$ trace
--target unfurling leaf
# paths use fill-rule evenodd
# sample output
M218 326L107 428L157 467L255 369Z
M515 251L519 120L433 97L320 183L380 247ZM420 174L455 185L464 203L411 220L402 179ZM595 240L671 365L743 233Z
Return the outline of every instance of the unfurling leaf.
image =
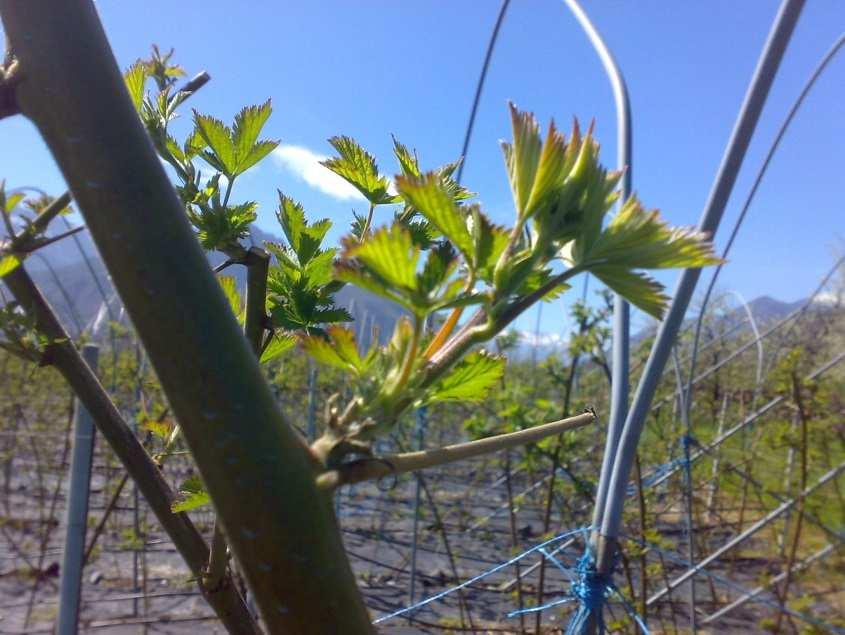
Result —
M433 403L447 401L468 401L475 402L483 400L489 390L496 382L500 380L504 371L505 361L504 357L490 355L484 351L478 351L470 354L449 373L434 386L424 399L424 403Z
M402 174L407 177L414 176L420 176L421 173L416 152L411 152L408 148L393 137L394 147L394 153L399 163Z
M473 239L474 251L472 260L477 276L482 280L492 283L494 269L498 260L505 248L509 237L509 232L503 227L494 224L482 213L478 207L474 206L471 212L470 219L471 232Z
M369 237L364 242L349 247L345 255L355 258L362 266L366 272L384 284L407 291L414 291L417 287L416 269L420 251L413 243L410 233L398 224L388 228L382 228Z
M518 111L513 103L509 104L512 123L513 135L513 143L502 143L505 160L518 217L525 217L528 213L528 205L534 185L542 148L542 143L539 131L539 126L531 113Z
M257 204L253 202L247 202L239 205L221 206L200 205L186 208L188 218L198 231L198 238L203 247L210 250L224 248L249 235L249 226L255 221L257 214Z
M9 215L25 197L25 194L21 193L16 193L6 196L4 192L2 198L0 198L0 202L2 202L2 211Z
M291 331L303 331L307 333L322 333L323 324L351 321L352 317L347 311L334 305L334 295L344 284L334 278L335 249L321 249L322 242L332 223L326 219L310 224L306 221L304 210L300 204L279 192L279 204L277 218L288 241L287 247L267 242L266 247L276 258L277 263L270 268L268 283L269 296L268 302L274 326Z
M307 264L314 255L318 253L321 243L331 226L331 222L327 218L308 225L302 205L278 191L279 201L279 208L277 212L277 218L291 247L295 253L299 264L303 266Z

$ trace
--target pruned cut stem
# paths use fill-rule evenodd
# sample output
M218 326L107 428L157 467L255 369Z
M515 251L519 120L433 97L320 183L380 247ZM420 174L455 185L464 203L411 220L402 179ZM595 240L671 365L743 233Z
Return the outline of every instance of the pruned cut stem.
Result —
M318 486L322 489L333 489L339 486L433 467L488 454L538 441L549 436L586 426L595 421L595 414L587 412L577 416L510 433L436 449L411 452L349 462L336 469L321 474L317 479Z

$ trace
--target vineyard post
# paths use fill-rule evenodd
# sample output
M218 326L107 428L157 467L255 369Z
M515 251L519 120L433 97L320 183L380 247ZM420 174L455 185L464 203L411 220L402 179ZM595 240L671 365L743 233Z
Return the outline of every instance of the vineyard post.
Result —
M629 305L619 294L615 294L612 345L611 388L611 407L602 466L597 489L593 519L593 528L600 528L610 474L618 442L627 412L629 385ZM617 128L617 168L623 171L620 202L624 202L630 196L632 188L632 131L630 102L625 79L611 51L577 0L564 0L585 32L601 61L612 88L616 110Z
M606 505L598 539L597 567L600 573L610 571L620 529L626 489L639 437L660 376L662 372L700 275L700 269L685 269L681 275L670 307L660 327L622 432L613 468ZM699 223L699 229L712 235L717 229L775 75L804 4L804 0L783 0L764 48L740 111L712 190Z
M4 26L24 74L15 95L22 112L36 125L61 169L153 364L237 557L242 566L268 628L272 633L336 632L369 633L373 630L343 547L329 495L316 489L316 466L307 447L278 410L270 390L193 233L178 198L135 111L91 0L17 2L2 0L0 8Z
M75 635L78 631L78 623L81 595L81 586L85 545L92 461L93 455L95 431L92 416L77 397L76 404L74 440L70 471L69 495L66 516L66 529L61 574L58 623L57 621L57 635ZM82 352L83 358L92 370L97 368L99 348L95 345L89 344L84 347Z
M415 480L412 534L410 565L409 604L413 604L415 600L419 530L419 525L421 506L421 475L417 474ZM425 446L425 434L427 425L426 408L420 408L415 413L415 432L417 451L423 451Z

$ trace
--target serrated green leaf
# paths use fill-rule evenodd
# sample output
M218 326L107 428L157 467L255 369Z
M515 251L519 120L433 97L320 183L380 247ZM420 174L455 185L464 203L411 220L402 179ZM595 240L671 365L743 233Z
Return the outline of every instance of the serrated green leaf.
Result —
M165 139L165 149L180 163L184 163L186 160L186 156L184 151L175 139L168 134Z
M318 309L313 314L315 321L321 324L328 324L340 322L349 322L354 320L351 314L344 307L332 307L334 308Z
M673 228L663 221L656 210L645 211L637 199L632 196L625 203L619 212L594 242L581 260L617 264L632 269L644 269L702 267L722 262L713 252L713 247L705 235L691 228Z
M323 286L329 284L333 278L333 269L334 259L336 252L335 248L320 252L320 253L308 261L303 270L303 276L306 289L311 289Z
M231 132L226 125L216 118L206 115L202 115L194 110L194 122L197 130L211 151L217 163L209 161L212 166L222 171L228 176L232 176L237 168L237 159ZM202 155L207 158L207 153Z
M0 257L0 279L17 268L21 262L19 258L13 254L7 254Z
M263 140L256 143L248 154L239 160L237 174L241 174L258 163L273 151L279 145L278 141Z
M438 382L425 398L425 403L431 403L447 401L464 401L477 402L483 400L491 387L500 380L504 371L505 361L503 357L493 356L483 351L477 351L470 354L461 362L446 376Z
M345 136L338 136L329 138L329 142L341 156L324 160L320 163L346 180L362 193L367 200L374 205L390 203L395 202L395 197L388 193L390 183L387 178L379 175L378 168L374 157L363 149L353 138Z
M187 138L183 145L183 153L188 159L198 155L208 145L199 130L196 127Z
M541 288L552 280L556 275L550 269L534 270L525 279L517 291L517 295L522 296L526 296ZM548 302L556 299L567 290L572 287L566 283L560 283L549 290L540 300Z
M565 136L558 132L553 121L551 121L542 149L539 159L537 169L525 210L526 214L530 215L547 204L561 186L568 171L567 166L570 161L574 161L574 154L566 142Z
M148 63L138 60L128 69L124 75L125 83L131 99L136 110L140 113L145 92L145 84L150 75Z
M393 136L394 149L394 153L399 163L402 174L406 176L420 176L421 172L419 166L416 152L411 152L407 147L402 144Z
M522 217L526 215L529 201L534 184L540 158L542 147L538 124L531 113L518 111L514 103L509 103L513 133L513 144L507 143L502 144L507 169L518 216Z
M299 252L302 233L307 223L303 206L299 203L281 192L277 191L279 199L279 207L277 211L277 219L281 226L288 242L295 253Z
M606 265L592 266L590 270L597 278L614 291L642 310L656 318L661 320L669 299L663 292L663 286L655 280L642 273L630 270L622 266Z
M265 348L260 357L260 363L265 364L275 359L294 346L296 342L296 338L290 334L282 333L275 333L269 343Z
M234 242L249 236L249 227L255 221L257 214L257 205L254 201L245 203L226 207L205 205L189 206L186 210L189 219L197 229L200 242L205 249L211 250L224 248Z
M411 308L407 299L394 292L390 285L384 281L371 275L360 266L349 262L340 262L335 265L335 277L339 280L356 286L397 303L407 308Z
M316 255L321 254L320 247L323 239L331 226L331 221L323 219L309 226L302 205L278 191L279 205L277 212L277 218L290 245L297 257L299 265L304 266Z
M404 198L412 205L448 239L471 261L473 254L473 242L468 229L466 217L457 206L436 173L430 172L420 177L410 176L399 176L396 181L398 189Z
M240 171L246 170L243 166L244 162L255 150L256 142L261 131L272 112L271 101L267 100L264 104L245 107L235 116L232 138L237 165ZM274 148L276 144L265 142L271 144L270 148L264 155Z
M171 511L175 513L186 512L211 504L210 497L198 476L192 476L182 483L179 489L179 498L171 504Z
M391 285L409 291L417 290L416 270L420 252L419 248L414 246L409 232L400 225L396 224L388 228L382 228L364 241L348 249L347 255L356 258L367 271Z
M237 114L232 129L213 117L202 115L194 111L195 129L211 150L200 154L208 163L231 179L246 171L265 157L278 145L277 141L263 140L258 142L258 136L272 111L270 100L261 105L246 107Z

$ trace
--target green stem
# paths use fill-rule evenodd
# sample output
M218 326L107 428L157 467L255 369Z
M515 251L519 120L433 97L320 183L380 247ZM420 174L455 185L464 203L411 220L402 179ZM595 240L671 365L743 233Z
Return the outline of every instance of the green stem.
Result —
M247 253L246 262L247 272L246 305L244 331L245 336L256 356L260 356L267 322L266 303L270 256L265 250L257 247L251 247Z
M406 355L403 364L398 382L392 392L397 393L405 387L411 374L417 355L420 337L422 329L422 322L419 317L414 316L414 326L412 338Z
M44 232L51 221L58 216L60 212L67 208L72 199L70 192L65 192L44 208L41 212L33 221L31 227L31 232L33 236Z
M372 203L370 203L368 214L361 235L362 240L366 237L371 227L372 221L374 215L374 211L375 205Z
M595 420L595 415L591 412L586 412L579 415L517 431L434 449L383 456L381 460L362 459L344 463L337 468L323 473L316 479L321 490L330 491L342 485L377 479L390 475L422 470L476 457L483 456L506 449L534 443L550 436L576 429L592 424Z
M234 181L234 177L227 177L227 185L223 201L223 205L224 209L227 206L233 186Z
M493 278L495 287L498 289L502 286L499 284L501 275L504 268L510 259L517 242L519 241L526 221L525 218L518 218L510 234L506 245L499 257L494 268Z
M248 250L246 258L247 276L246 303L244 333L255 355L260 358L265 331L266 317L266 296L270 257L266 251L257 247L253 247ZM221 525L215 517L207 574L202 582L213 590L219 586L226 576L228 561L228 545Z
M59 165L147 352L224 527L233 552L244 571L269 633L343 632L352 635L374 632L343 546L330 496L318 491L314 479L317 468L307 446L282 414L192 231L181 204L138 117L91 0L28 0L0 0L0 15L27 79L17 84L16 97L24 114L34 122Z

